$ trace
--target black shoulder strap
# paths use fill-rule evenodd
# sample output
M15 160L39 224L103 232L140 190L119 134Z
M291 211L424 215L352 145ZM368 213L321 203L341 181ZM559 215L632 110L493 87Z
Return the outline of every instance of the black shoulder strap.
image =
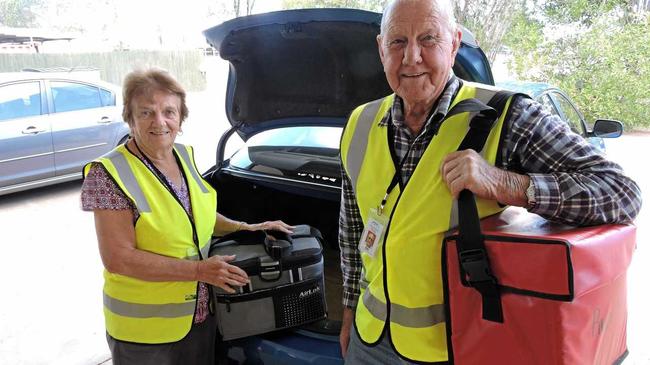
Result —
M478 211L473 193L468 190L464 190L459 194L458 203L458 232L457 249L461 274L464 279L482 295L483 319L503 323L503 315L497 278L492 274L483 236L480 227L480 221ZM515 93L507 91L498 91L488 103L490 110L481 112L470 121L470 129L457 150L473 149L478 152L482 151L490 132L496 121L502 113L508 100Z
M470 129L466 136L459 146L458 150L473 149L478 152L482 150L487 140L487 138L494 124L503 112L506 104L511 96L520 95L510 91L501 90L494 95L487 104L488 110L483 110L470 121ZM472 101L477 99L468 99Z

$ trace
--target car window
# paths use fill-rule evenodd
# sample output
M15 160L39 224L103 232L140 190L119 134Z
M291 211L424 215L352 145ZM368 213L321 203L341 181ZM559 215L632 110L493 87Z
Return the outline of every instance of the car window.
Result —
M54 102L54 108L55 112L63 112L101 107L101 102L99 90L97 87L77 83L65 82L52 82L51 85L52 94Z
M40 82L25 82L1 86L0 89L0 120L5 120L41 115L41 107Z
M561 110L565 117L565 120L569 125L572 131L585 136L585 132L581 117L579 113L571 103L560 93L554 92L553 96L558 103Z
M314 147L334 149L338 149L341 135L343 129L336 127L289 127L287 128L281 128L265 131L250 138L246 143L247 147L264 146L284 146L307 147Z
M538 98L538 102L543 106L544 110L553 115L558 115L561 119L561 115L558 112L549 96L545 94Z
M98 89L100 90L100 94L102 105L103 106L114 106L115 104L115 97L113 93L113 92L103 89Z
M342 131L341 127L287 127L262 132L250 138L243 147L232 156L230 160L231 166L261 173L298 179L334 185L339 184L338 180L340 176L339 143Z

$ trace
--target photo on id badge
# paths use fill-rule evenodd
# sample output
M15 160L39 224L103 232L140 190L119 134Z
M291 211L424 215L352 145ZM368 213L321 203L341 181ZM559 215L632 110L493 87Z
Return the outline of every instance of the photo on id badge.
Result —
M365 241L366 248L369 249L372 247L375 242L376 238L376 236L372 231L368 231Z
M362 234L361 239L359 243L359 247L360 251L367 254L373 258L378 248L381 244L382 234L384 227L382 223L375 219L370 218Z

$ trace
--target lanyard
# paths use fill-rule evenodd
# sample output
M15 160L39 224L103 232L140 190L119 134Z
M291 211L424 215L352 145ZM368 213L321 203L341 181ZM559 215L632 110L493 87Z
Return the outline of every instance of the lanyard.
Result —
M180 199L180 198L172 188L168 178L162 173L148 157L148 156L143 153L134 138L133 141L134 145L143 158L149 164L154 175L161 183L179 203L185 211L185 208ZM175 158L181 173L181 178L185 180L185 183L189 193L189 186L185 178L184 172L174 153L174 158Z
M378 215L382 215L388 197L399 181L401 176L401 171L412 148L416 144L418 137L409 146L404 156L400 162L392 179L380 204L378 208Z

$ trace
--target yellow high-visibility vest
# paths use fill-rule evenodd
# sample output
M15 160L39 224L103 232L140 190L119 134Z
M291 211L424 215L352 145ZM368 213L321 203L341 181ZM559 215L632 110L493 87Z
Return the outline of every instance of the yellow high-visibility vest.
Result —
M217 195L215 191L200 175L196 168L192 147L175 144L174 151L187 182L193 216L192 221L181 204L140 159L122 145L94 161L102 164L124 194L137 208L140 215L135 225L136 249L179 259L196 260L208 257L209 246L216 218ZM107 332L116 339L130 342L154 344L175 342L186 336L192 325L198 294L196 281L151 282L104 271L104 286L103 291L105 320ZM90 163L84 167L84 176L89 172Z
M363 264L360 299L356 309L355 323L360 339L367 345L378 344L385 330L399 356L410 360L424 362L440 362L448 360L441 258L441 246L445 232L456 226L455 203L440 173L441 162L449 154L457 150L469 129L470 113L461 113L450 117L442 123L438 132L431 141L405 187L396 186L388 197L383 213L389 220L385 239L374 258L365 253L361 254ZM396 171L388 143L387 128L377 125L393 104L394 94L359 107L353 111L345 128L341 142L341 156L345 170L351 180L364 226L368 221L369 211L379 205ZM476 98L486 103L497 90L464 81L450 107L465 99ZM508 100L505 110L495 124L481 153L490 164L494 165L504 118L512 100ZM496 202L477 199L480 217L484 217L504 210Z

